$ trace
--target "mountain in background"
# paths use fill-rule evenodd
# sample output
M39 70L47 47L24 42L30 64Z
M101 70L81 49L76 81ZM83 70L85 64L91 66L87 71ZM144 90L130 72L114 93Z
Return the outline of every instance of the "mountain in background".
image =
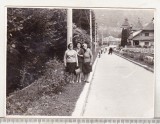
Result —
M109 36L111 35L115 37L120 37L121 30L121 26L124 21L125 18L127 18L130 25L135 25L139 22L138 21L139 18L142 24L142 25L146 25L145 24L150 22L154 16L154 10L152 9L96 9L94 10L96 18L96 22L98 23L99 30L100 30L99 34L101 34L101 30L103 26L104 34L104 36Z

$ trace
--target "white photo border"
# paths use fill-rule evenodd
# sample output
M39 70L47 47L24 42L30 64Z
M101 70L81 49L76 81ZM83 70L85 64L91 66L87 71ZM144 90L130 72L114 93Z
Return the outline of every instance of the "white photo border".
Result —
M159 9L160 1L158 0L130 0L111 0L113 1L105 0L58 0L60 1L53 0L43 1L37 0L31 1L33 0L26 0L28 1L22 0L3 0L0 4L0 13L2 20L1 18L0 29L0 40L1 38L0 47L0 59L1 57L0 66L0 86L3 90L0 90L0 117L13 117L11 116L6 116L6 45L7 41L6 34L6 19L7 21L6 12L6 7L26 7L33 8L37 7L38 8L40 7L45 8L49 7L58 8L102 8L100 9L107 8L128 9L155 9L154 16L155 21L154 30L155 30L154 35L154 47L155 55L154 53L155 59L154 75L155 77L155 100L154 98L155 110L154 117L156 118L160 117L160 75L159 77L160 71L160 54L159 56L160 50L160 34L159 36L160 30L160 7ZM49 116L21 116L22 118L41 118L43 117L48 118L52 118ZM54 118L65 118L62 116L63 117L58 116L54 116ZM14 118L19 118L20 116L14 116ZM71 116L69 117L64 117L67 118L75 118ZM82 118L84 117L79 117Z

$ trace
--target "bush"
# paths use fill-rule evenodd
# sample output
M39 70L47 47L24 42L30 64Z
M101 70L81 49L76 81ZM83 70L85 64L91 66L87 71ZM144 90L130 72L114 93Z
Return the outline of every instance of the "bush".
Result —
M144 57L145 56L141 53L134 53L134 59L136 60L143 61Z
M143 48L148 48L148 46L144 45Z
M140 45L136 45L137 48L141 48L143 46Z
M154 57L150 56L145 56L144 58L144 62L151 65L154 65Z
M54 91L52 92L57 93L62 92L64 86L68 83L69 83L70 77L71 77L66 71L65 73L65 68L64 64L60 61L56 59L53 59L46 63L46 68L47 70L45 74L45 77L44 82L45 80L45 85L46 85L49 91Z
M140 61L144 61L144 54L140 54L139 59Z
M91 47L90 38L86 31L78 27L74 24L73 25L73 44L75 48L77 43L77 42L81 42L83 45L83 43L87 43L89 47Z
M131 52L128 53L131 58L134 58L135 54Z

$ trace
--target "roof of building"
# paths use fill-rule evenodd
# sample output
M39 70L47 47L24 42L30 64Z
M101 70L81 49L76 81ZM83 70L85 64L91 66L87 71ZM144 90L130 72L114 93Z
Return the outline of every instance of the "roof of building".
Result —
M136 31L131 34L128 39L132 39L133 38L142 32L142 30L138 30L140 31Z
M144 27L143 26L139 18L138 17L138 21L137 24L132 26L132 30L135 31L140 30Z
M121 38L116 38L112 36L107 36L109 37L105 37L104 40L105 41L121 41Z
M146 24L143 28L143 30L149 30L153 31L154 29L154 24L152 20L150 23Z
M132 40L147 41L154 41L154 36L146 36L148 37L142 36L136 36L138 37L134 37Z
M148 37L139 35L141 32L146 31L154 31L154 22L152 21L149 23L145 24L143 28L141 30L135 31L130 35L128 39L137 40L141 40L141 41L145 40L149 40L147 41L152 40L150 41L154 40L154 36L146 36Z

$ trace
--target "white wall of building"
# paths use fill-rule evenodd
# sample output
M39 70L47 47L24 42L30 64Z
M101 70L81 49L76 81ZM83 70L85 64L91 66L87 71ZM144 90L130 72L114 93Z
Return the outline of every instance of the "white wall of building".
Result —
M144 35L146 34L144 33L149 33L149 37L152 36L154 36L154 32L146 31L142 33L141 32L141 36L148 37Z
M145 42L144 41L140 41L139 44L142 48L145 44Z
M154 42L152 41L140 41L139 44L141 47L145 46L145 42L148 42L148 45L146 46L150 46L154 45Z

